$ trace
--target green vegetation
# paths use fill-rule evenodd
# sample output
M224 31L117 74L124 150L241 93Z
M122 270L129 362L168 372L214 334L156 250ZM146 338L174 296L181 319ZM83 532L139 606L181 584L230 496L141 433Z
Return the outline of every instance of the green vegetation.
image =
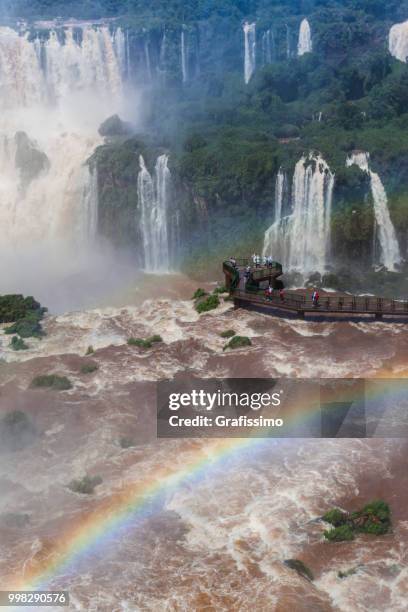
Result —
M206 291L203 289L202 288L198 288L195 292L192 299L195 300L205 297L208 295Z
M236 334L236 332L234 330L230 329L228 330L226 330L220 333L220 337L227 339L234 337Z
M83 374L90 374L96 372L99 368L99 367L98 363L94 362L88 362L81 366L80 371Z
M327 540L335 542L350 541L354 539L354 532L351 526L347 524L342 525L332 529L324 531L324 535Z
M358 568L356 567L352 568L351 568L345 571L338 571L338 575L337 573L338 578L343 579L344 579L351 576L356 574Z
M13 322L13 324L5 329L5 334L18 334L21 338L40 337L44 335L40 322L44 315L47 309L43 307L31 296L25 298L21 295L10 295L0 296L0 323L9 323Z
M68 390L72 388L72 384L70 380L65 376L61 376L54 374L49 375L41 375L37 376L32 380L31 385L32 388L48 388L57 391L63 391Z
M42 315L46 311L32 296L24 298L24 296L17 294L0 296L0 323L14 322L23 319L28 315L42 311Z
M10 347L15 351L26 350L29 348L27 344L22 340L24 339L17 337L19 336L13 336L10 343Z
M250 338L243 336L234 336L230 341L224 348L224 350L231 349L235 349L247 347L252 345Z
M85 354L87 356L94 354L95 351L94 350L93 346L89 345Z
M296 559L289 559L284 561L285 565L291 569L295 571L301 576L306 579L312 581L314 580L314 576L312 571L300 560Z
M96 487L96 486L100 485L103 481L100 476L91 477L86 474L83 478L79 479L74 479L68 484L68 488L72 491L76 493L85 494L89 495L93 493Z
M136 346L140 348L144 348L147 349L152 348L153 344L163 342L162 336L158 335L154 335L145 339L135 338L132 337L128 339L127 344L130 346Z
M122 449L127 449L136 446L136 444L133 438L127 437L125 436L120 438L119 443Z
M219 298L217 294L213 294L209 296L196 302L195 307L196 311L200 314L208 312L217 308L220 304Z
M388 533L391 527L391 516L390 509L387 503L381 500L376 500L364 506L362 510L351 513L345 513L337 509L331 510L322 517L324 521L331 523L335 528L324 532L324 537L330 541L346 541L354 539L356 533L361 533L380 536Z
M215 288L213 292L215 294L221 294L228 293L228 291L225 285L221 285L221 286Z
M331 524L335 527L337 527L343 524L344 524L347 519L348 515L344 512L336 508L334 509L333 509L328 512L322 517L323 521L327 522Z

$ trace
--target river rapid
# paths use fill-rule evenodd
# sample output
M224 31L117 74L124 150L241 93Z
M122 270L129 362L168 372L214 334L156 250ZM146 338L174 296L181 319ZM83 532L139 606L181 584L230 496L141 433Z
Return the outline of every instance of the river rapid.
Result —
M156 381L189 375L200 377L405 378L408 329L404 323L290 321L235 309L229 301L207 315L198 315L190 298L197 285L180 275L159 286L148 281L143 291L132 289L96 308L48 314L44 322L45 338L28 341L29 351L14 352L8 347L9 337L0 333L0 415L16 409L27 412L37 432L30 444L19 450L0 453L0 589L17 585L25 589L41 567L52 567L43 588L70 591L70 610L126 611L262 610L307 612L405 610L408 581L408 545L406 443L404 439L266 440L238 447L220 460L210 460L217 441L156 439ZM116 513L112 500L130 487L156 482L158 493L133 520L109 538L101 533L99 546L88 547L66 565L57 561L73 528L95 512ZM376 497L385 499L392 507L393 533L377 539L359 535L352 543L325 543L322 533L327 526L316 518L335 505L353 511ZM199 477L181 479L172 489L159 488L163 466L180 469L198 455L209 456ZM64 374L74 383L71 390L60 392L29 388L34 376L52 373ZM69 491L67 483L86 474L102 476L103 481L90 496ZM252 347L223 352L224 342L219 333L231 328L252 340ZM147 350L127 345L128 337L145 337L159 333L164 341ZM290 558L302 559L313 572L315 581L309 582L283 563ZM97 372L81 374L81 367L90 360L99 364ZM120 438L132 438L133 447L121 448ZM353 568L356 572L343 580L336 574ZM89 345L96 351L91 357L84 357Z

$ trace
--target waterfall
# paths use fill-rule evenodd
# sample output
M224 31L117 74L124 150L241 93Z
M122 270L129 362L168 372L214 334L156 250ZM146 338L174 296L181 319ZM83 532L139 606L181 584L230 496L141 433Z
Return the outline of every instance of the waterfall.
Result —
M81 215L79 219L78 227L77 231L83 233L85 242L92 245L95 241L97 236L98 220L98 177L97 168L86 165L83 170L86 174L84 194L82 199L84 204L81 208Z
M182 77L182 81L185 85L188 79L187 60L187 55L186 44L184 26L183 27L181 33L181 61Z
M408 56L408 21L393 25L390 30L389 35L389 50L391 55L403 62L407 62Z
M248 84L254 72L256 65L256 24L254 23L250 24L246 21L243 26L245 51L244 52L244 75L245 83Z
M285 180L279 172L276 185L276 205L275 222L265 233L264 252L268 252L283 264L286 269L295 269L305 273L316 271L325 272L330 256L330 231L332 200L334 184L334 176L324 159L320 155L311 154L302 157L296 165L293 178L291 199L292 203L292 213L286 217L282 216L282 205Z
M291 35L290 28L287 24L286 27L286 53L287 59L290 59L292 55L291 44Z
M401 262L401 255L394 227L389 212L387 195L381 179L379 175L370 169L370 156L368 152L355 151L347 158L346 165L349 166L356 165L369 175L374 206L375 224L375 231L378 232L378 238L380 249L379 261L389 270L395 270L395 266Z
M263 250L263 256L267 256L271 255L276 259L279 252L279 258L285 259L284 251L285 246L282 240L282 234L281 229L284 193L287 179L285 174L281 168L280 168L276 179L275 190L274 222L266 232L265 234Z
M0 222L2 230L2 245L9 253L47 245L56 253L64 245L71 245L75 254L83 237L89 235L87 228L95 228L95 212L87 199L92 189L92 177L84 164L102 140L96 131L103 120L118 110L122 97L124 50L124 34L117 28L112 34L108 27L93 27L83 24L81 37L74 35L73 27L64 28L64 35L59 36L55 30L45 37L31 39L28 34L22 35L9 27L0 27L0 177ZM87 217L92 209L92 220Z
M168 272L170 267L169 222L168 216L170 171L168 167L168 155L158 156L155 167L154 180L147 169L143 157L139 157L140 171L138 177L138 200L140 208L140 225L143 238L144 260L144 269L149 272Z
M114 35L114 44L115 52L118 62L122 76L125 76L127 71L126 62L126 44L127 44L125 36L121 28L116 28Z
M272 63L273 53L273 34L270 28L267 31L263 33L262 38L262 61L264 65Z
M126 34L126 38L125 42L126 48L125 46L126 58L126 76L129 81L131 77L131 60L130 47L129 32L127 29Z
M300 25L298 45L298 57L308 53L312 52L313 45L312 44L312 39L310 25L307 19L303 19Z
M149 41L145 39L144 46L145 61L147 80L151 81L152 76L151 69L150 54Z

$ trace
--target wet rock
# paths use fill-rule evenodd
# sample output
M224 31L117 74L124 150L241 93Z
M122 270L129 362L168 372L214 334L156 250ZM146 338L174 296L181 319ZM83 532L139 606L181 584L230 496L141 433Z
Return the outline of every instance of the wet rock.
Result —
M0 452L8 452L21 450L30 445L33 441L36 435L36 430L33 424L27 414L19 410L15 410L5 414L0 421Z
M101 125L98 130L100 135L104 137L110 137L130 135L132 131L131 125L121 120L119 116L115 114L105 120Z
M16 168L20 170L21 186L24 191L34 179L42 172L48 170L50 165L47 155L43 152L36 148L35 143L30 140L25 132L18 132L15 134L16 150L15 162Z
M300 560L296 559L289 559L284 561L284 564L291 569L295 571L302 577L310 581L314 581L314 576L312 571Z

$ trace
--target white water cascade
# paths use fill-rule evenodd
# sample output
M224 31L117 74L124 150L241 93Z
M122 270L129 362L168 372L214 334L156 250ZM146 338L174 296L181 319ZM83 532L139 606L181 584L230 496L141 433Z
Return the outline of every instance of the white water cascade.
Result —
M144 260L144 268L146 272L168 272L170 267L169 220L168 208L169 204L169 185L171 176L168 166L168 155L158 156L155 167L154 180L146 167L143 157L139 157L140 171L138 177L138 198L141 220L140 225L143 238Z
M387 195L383 184L379 175L370 169L370 157L369 153L361 151L355 151L347 158L346 165L349 166L356 165L369 174L374 205L374 212L376 223L376 229L378 229L378 237L380 248L380 261L388 270L395 270L395 266L401 262L401 254L394 227L389 212Z
M183 26L181 33L181 61L182 77L182 81L184 85L187 81L188 79L187 58L186 39L184 28Z
M330 229L332 200L334 184L334 175L322 156L310 153L307 157L303 156L296 165L293 178L291 199L292 203L292 213L286 217L282 216L282 206L284 183L281 173L278 174L276 188L276 211L275 222L265 233L264 254L270 254L282 263L287 270L297 270L305 274L316 271L324 272L329 261L330 253Z
M389 35L389 50L392 55L399 60L403 62L407 62L408 56L408 21L393 25L390 30Z
M276 179L275 190L275 199L274 222L266 232L264 237L263 256L267 256L272 255L275 259L277 252L282 260L287 259L287 254L285 251L285 246L281 230L283 206L284 192L287 180L286 173L280 168Z
M313 48L311 30L309 22L307 19L303 19L300 25L299 33L298 46L298 56L301 56L307 53L311 53Z
M83 25L79 38L71 28L64 28L33 39L7 27L0 27L0 224L2 231L2 246L7 254L16 253L20 256L33 250L51 248L55 259L59 252L79 253L80 248L96 233L97 206L95 179L85 163L101 140L97 130L101 122L118 109L122 96L122 77L125 71L125 38L119 29L112 33L108 27Z
M248 84L255 70L256 64L256 23L251 23L245 22L243 26L244 36L244 75L245 83Z
M269 64L273 62L274 40L273 30L269 29L263 33L262 38L262 59L263 65Z

